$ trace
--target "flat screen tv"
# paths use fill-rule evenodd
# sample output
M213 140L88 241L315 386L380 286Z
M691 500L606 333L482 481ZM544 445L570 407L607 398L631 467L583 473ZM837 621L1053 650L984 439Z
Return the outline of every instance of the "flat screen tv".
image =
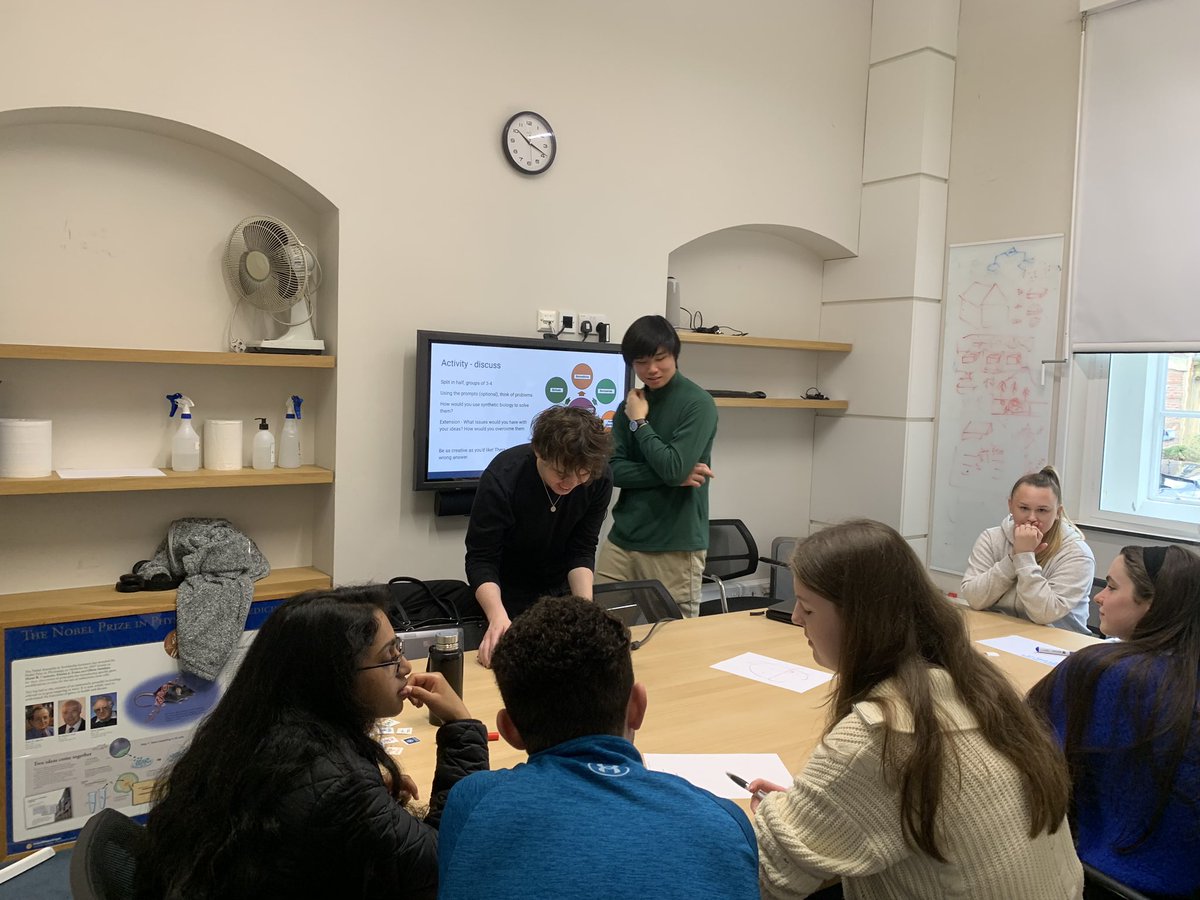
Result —
M531 421L549 406L576 406L591 410L611 427L615 411L632 384L632 372L621 357L619 345L442 332L417 331L414 490L457 491L475 489L482 472L498 452L530 440Z

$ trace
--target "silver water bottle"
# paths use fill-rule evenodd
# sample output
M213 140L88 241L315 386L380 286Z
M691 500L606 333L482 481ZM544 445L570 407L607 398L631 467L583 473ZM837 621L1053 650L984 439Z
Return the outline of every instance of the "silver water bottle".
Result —
M450 686L461 698L463 694L463 653L459 643L459 633L437 634L436 646L430 648L427 661L427 672L441 672ZM428 722L439 727L443 722L430 708Z

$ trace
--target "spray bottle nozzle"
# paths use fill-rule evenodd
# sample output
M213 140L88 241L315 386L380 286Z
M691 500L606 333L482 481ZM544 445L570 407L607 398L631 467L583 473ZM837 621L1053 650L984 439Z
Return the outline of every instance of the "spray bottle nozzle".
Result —
M193 401L181 393L177 392L170 395L166 395L166 399L171 402L171 407L169 417L174 417L178 408L182 407L181 417L191 418L191 409L194 405Z
M265 417L255 417L260 423L259 430L269 430L268 421Z
M297 395L292 395L289 400L285 405L285 409L287 416L298 420L302 418L301 413L301 405L303 402L303 398Z

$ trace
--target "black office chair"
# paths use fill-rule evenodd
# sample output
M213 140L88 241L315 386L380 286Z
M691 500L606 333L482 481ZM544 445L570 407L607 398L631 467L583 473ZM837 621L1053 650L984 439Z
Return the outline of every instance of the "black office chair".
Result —
M1084 900L1152 900L1147 895L1123 884L1087 863L1083 863L1084 877Z
M721 613L763 608L773 602L770 598L758 597L736 598L730 603L724 582L754 574L761 562L774 566L786 567L786 563L771 558L759 556L757 544L744 522L739 519L712 519L709 523L709 545L703 581L716 584L719 594L719 609ZM702 604L701 615L716 613L714 608L705 609Z
M1098 578L1094 578L1089 598L1089 612L1087 626L1090 632L1094 635L1101 638L1105 637L1099 628L1099 608L1095 602L1095 598L1100 591L1104 589L1107 583L1106 579Z
M680 619L684 617L677 603L660 581L651 579L635 581L598 583L593 586L593 599L596 604L611 612L628 626L654 623L666 619Z
M134 879L138 858L144 849L146 838L145 828L116 810L107 807L91 817L80 832L70 859L70 887L74 900L130 900L134 895Z

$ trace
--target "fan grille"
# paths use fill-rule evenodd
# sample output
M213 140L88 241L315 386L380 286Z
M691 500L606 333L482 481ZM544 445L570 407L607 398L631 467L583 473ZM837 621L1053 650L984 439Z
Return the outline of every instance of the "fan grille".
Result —
M227 281L236 294L258 308L273 314L285 312L315 289L318 269L314 256L286 224L269 216L253 216L245 219L234 228L228 240L223 259L223 266Z

